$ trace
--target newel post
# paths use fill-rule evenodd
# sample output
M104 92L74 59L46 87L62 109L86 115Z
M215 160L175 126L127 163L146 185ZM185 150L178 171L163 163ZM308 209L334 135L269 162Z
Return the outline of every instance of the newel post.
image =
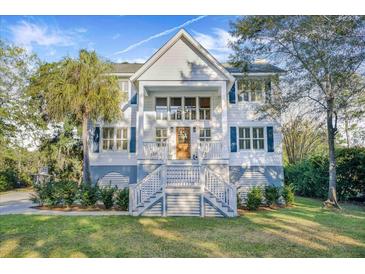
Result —
M163 197L162 204L162 216L165 217L166 215L166 206L167 208L166 199L166 194L167 176L167 169L165 164L162 168L161 173L162 192Z
M201 200L200 198L200 207L201 217L203 217L205 216L204 207L204 202L205 184L205 175L204 173L205 171L202 165L199 165L199 175L200 191L201 195L200 193Z

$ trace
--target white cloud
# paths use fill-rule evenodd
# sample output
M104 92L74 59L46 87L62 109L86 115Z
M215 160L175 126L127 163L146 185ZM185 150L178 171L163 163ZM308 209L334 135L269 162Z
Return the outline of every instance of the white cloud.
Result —
M220 61L227 61L228 57L232 52L231 48L229 46L229 42L234 42L235 38L230 35L230 33L225 30L218 28L214 28L213 30L213 34L211 35L206 34L194 31L194 38L205 48L209 51Z
M89 30L88 29L81 27L77 28L76 27L75 31L81 33L85 33Z
M12 34L14 43L18 45L22 46L29 50L31 50L34 44L41 46L70 46L75 44L75 39L76 37L75 32L67 32L54 28L52 28L46 25L39 25L25 21L21 21L16 24L9 27Z
M193 19L189 20L184 23L180 25L166 30L151 36L136 43L131 45L124 49L120 51L118 51L114 54L116 55L120 54L125 53L137 47L150 41L151 40L167 35L179 29L187 26L206 17L207 16L200 16Z
M120 33L116 33L116 34L112 36L112 40L116 40L117 39L121 36Z

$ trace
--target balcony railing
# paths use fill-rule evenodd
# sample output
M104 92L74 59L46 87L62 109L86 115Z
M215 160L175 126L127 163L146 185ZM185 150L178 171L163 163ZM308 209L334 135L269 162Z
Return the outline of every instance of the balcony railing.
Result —
M222 159L223 157L223 143L219 141L210 141L208 142L198 142L198 158L201 160L213 160Z
M168 154L168 145L155 142L144 142L143 145L143 159L150 160L167 160Z

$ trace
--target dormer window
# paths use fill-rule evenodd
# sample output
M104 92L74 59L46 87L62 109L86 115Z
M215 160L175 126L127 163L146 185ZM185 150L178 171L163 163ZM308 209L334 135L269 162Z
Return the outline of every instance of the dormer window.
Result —
M244 79L246 80L242 80L238 81L238 101L241 102L263 102L265 97L266 93L270 91L269 88L270 90L269 80L263 79Z

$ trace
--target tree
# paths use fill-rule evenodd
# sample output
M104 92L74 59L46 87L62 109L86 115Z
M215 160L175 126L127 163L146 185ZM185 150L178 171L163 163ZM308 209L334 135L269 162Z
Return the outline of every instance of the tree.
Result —
M287 158L289 164L294 164L304 159L322 147L323 141L325 135L322 129L322 125L320 123L316 122L309 118L304 117L301 115L297 115L295 116L291 116L288 120L283 123L281 129L283 136L283 145L285 154Z
M59 62L43 64L32 79L29 93L38 103L42 113L47 120L55 122L62 122L67 119L72 119L78 124L82 126L83 164L83 180L86 184L91 182L89 160L88 123L90 121L104 120L109 122L119 118L122 115L120 106L123 98L124 97L119 87L117 77L110 74L111 68L111 64L100 59L94 51L80 50L78 59L65 58Z
M291 102L306 99L312 101L325 117L326 123L329 154L329 182L328 199L323 203L327 206L331 205L339 207L336 194L336 175L335 138L337 131L338 114L342 111L339 99L348 96L348 90L352 95L363 91L363 84L354 89L354 74L364 77L365 41L365 16L246 16L232 23L232 33L237 39L232 45L234 52L231 62L244 69L246 64L257 58L266 58L285 67L288 72L286 80L290 89L281 99L271 103L272 107L278 109L283 109Z

